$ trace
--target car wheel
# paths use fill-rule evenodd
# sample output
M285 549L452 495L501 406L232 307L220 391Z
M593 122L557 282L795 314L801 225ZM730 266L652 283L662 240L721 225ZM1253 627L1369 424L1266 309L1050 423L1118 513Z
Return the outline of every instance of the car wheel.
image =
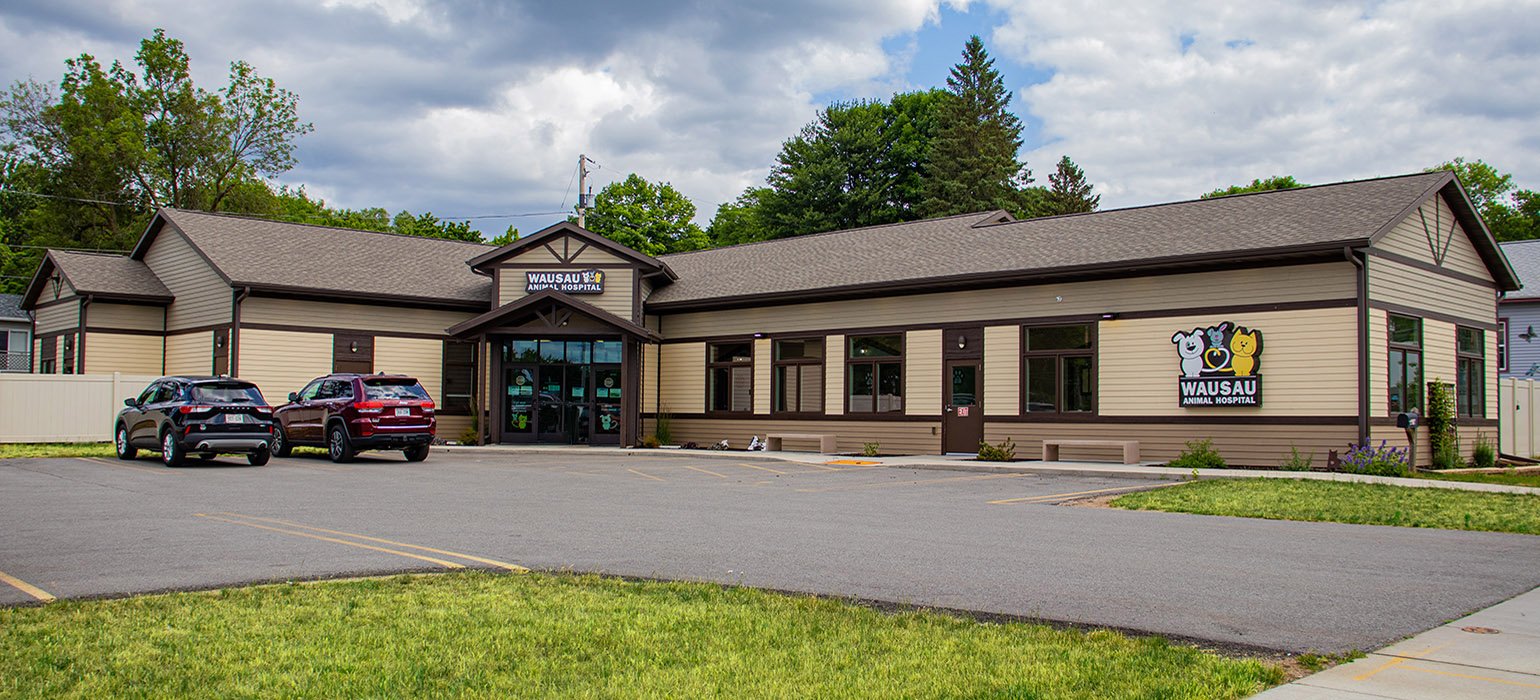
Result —
M345 427L340 422L331 426L328 432L328 454L332 462L343 463L352 461L356 453L352 446Z
M283 429L280 424L279 426L275 426L273 438L271 444L271 455L281 458L287 458L291 452L291 447L287 440Z
M118 425L115 436L115 447L117 457L122 460L132 460L136 458L138 450L130 444L126 427L123 425Z
M268 463L271 456L271 451L265 447L255 450L247 455L247 459L250 465L255 466L262 466Z
M182 463L184 456L184 451L176 439L174 430L168 430L164 432L162 439L162 460L165 465L169 467L177 467Z
M430 447L427 443L410 447L403 450L406 459L410 462L420 462L425 460L429 453Z

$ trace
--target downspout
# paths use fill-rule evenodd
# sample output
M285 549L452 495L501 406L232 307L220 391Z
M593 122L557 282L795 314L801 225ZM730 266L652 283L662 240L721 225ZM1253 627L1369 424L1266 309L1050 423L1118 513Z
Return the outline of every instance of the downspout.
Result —
M248 285L234 294L232 305L232 323L228 348L229 356L228 369L231 377L239 377L239 367L238 363L239 357L239 337L241 310L241 304L251 294L251 289Z
M79 326L77 332L75 374L85 374L85 350L89 307L94 299L93 295L87 294L81 301L79 312Z
M1347 260L1355 266L1358 355L1358 444L1366 444L1369 438L1370 374L1368 304L1368 275L1366 261L1352 247L1344 247L1344 254Z

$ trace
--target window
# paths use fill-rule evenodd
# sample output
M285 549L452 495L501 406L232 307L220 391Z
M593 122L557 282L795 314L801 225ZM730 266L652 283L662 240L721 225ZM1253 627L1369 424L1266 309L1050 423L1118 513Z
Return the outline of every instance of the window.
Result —
M417 381L392 378L371 378L362 380L365 398L372 400L410 400L427 401L431 400L426 390Z
M52 374L56 372L56 361L57 339L56 335L39 339L38 373L43 374Z
M157 385L155 394L151 399L150 403L160 404L169 402L175 399L181 388L178 384L171 382L164 382Z
M1094 364L1094 334L1090 324L1026 327L1023 333L1023 356L1024 410L1029 413L1087 413L1095 411Z
M191 386L189 400L204 403L251 403L261 405L266 403L259 390L256 386L247 382L225 382L196 384Z
M851 337L847 362L848 390L848 411L852 413L868 413L901 412L903 408L903 362L904 340L902 334L859 336Z
M708 410L723 412L751 412L753 407L752 392L752 341L717 343L708 345Z
M147 404L152 402L159 388L160 383L152 383L138 396L136 400L139 405Z
M1389 411L1393 414L1415 410L1421 411L1423 374L1422 367L1422 323L1421 319L1390 314L1388 318L1389 375L1388 379L1389 401Z
M1456 331L1457 343L1457 363L1455 388L1457 415L1461 417L1485 417L1485 390L1484 333L1479 329L1458 327Z
M443 380L441 402L439 413L443 415L468 415L472 413L473 394L476 374L475 367L476 343L471 341L444 340L442 355L443 362L442 373Z
M61 365L63 374L74 374L76 369L75 334L67 334L62 336L62 340Z
M1496 337L1496 350L1499 372L1508 372L1508 319L1499 319Z
M347 380L326 380L321 383L318 391L314 397L318 400L347 399L353 398L353 389L351 381Z
M822 413L824 400L823 383L824 339L774 340L773 357L773 390L772 411L791 413Z
M316 400L319 396L320 390L325 382L321 380L317 380L312 382L298 393L299 398L304 401Z

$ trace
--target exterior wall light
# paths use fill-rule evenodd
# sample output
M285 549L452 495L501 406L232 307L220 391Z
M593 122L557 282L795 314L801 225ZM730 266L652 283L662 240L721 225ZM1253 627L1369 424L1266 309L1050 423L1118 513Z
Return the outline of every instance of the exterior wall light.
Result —
M965 349L967 344L967 339L965 334L959 334L957 341L957 345L958 349Z
M349 347L350 353L357 353L359 350L358 341L351 341Z
M1106 312L1101 314L1101 318L1105 320L1111 320L1117 318L1118 314L1114 312Z

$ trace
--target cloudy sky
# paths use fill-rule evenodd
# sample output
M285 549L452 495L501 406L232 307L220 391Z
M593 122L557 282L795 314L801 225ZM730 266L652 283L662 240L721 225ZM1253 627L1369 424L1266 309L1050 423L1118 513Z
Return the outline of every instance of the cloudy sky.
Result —
M762 181L780 144L827 103L941 85L968 35L981 34L1014 93L1012 107L1028 126L1024 156L1042 182L1061 153L1082 164L1108 207L1187 199L1215 187L1280 173L1313 183L1411 172L1459 155L1487 160L1532 189L1540 183L1540 0L1409 2L1043 2L1028 0L935 3L919 0L783 0L774 3L534 2L407 0L96 0L23 0L0 4L0 81L32 78L56 84L65 59L86 51L103 60L131 58L139 40L159 26L186 43L199 84L220 86L229 61L242 58L300 95L302 116L317 128L301 141L298 167L282 178L343 207L380 206L458 216L555 211L572 205L571 180L580 151L597 160L596 186L632 172L672 183L697 203L704 224L719 203ZM476 223L489 231L512 223L529 232L558 218L544 215Z

